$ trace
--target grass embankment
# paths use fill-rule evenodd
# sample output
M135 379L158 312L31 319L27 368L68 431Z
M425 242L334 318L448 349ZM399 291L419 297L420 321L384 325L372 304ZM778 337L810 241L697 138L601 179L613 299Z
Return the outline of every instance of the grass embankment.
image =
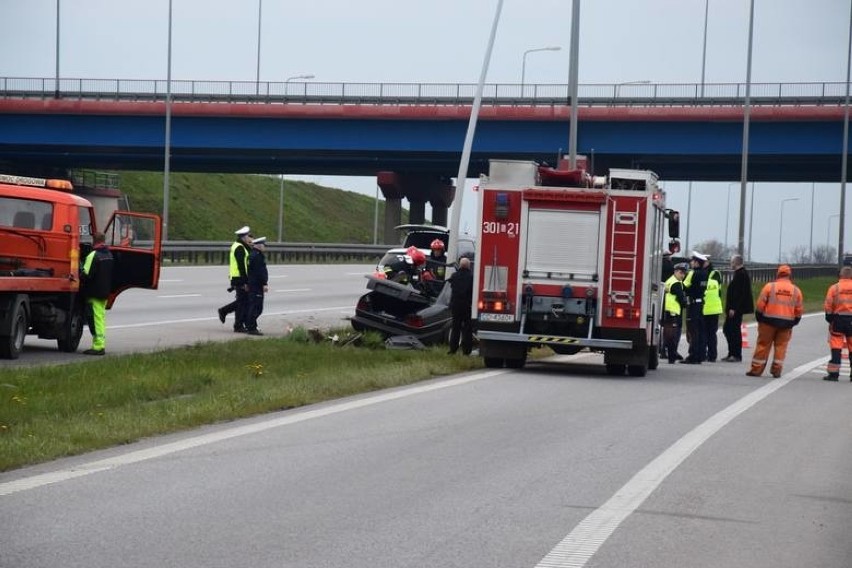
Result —
M838 277L818 277L809 279L797 280L794 278L793 282L801 289L803 298L803 305L805 313L812 312L822 312L825 296L829 286L837 282ZM753 296L756 302L760 292L765 284L753 282L752 285ZM753 321L754 315L745 317L746 321ZM724 300L726 291L724 288L721 295Z
M280 179L264 175L172 173L170 177L170 207L169 240L231 240L235 229L244 224L250 225L255 236L277 237L280 188ZM355 193L305 182L284 180L283 239L288 242L372 243L375 198ZM120 175L120 188L128 197L132 210L162 214L163 173L122 171ZM379 242L397 242L397 235L390 235L388 240L382 235L385 201L379 200ZM403 223L407 218L407 211L403 211Z
M147 354L112 357L62 366L0 370L0 471L131 442L146 437L283 409L293 408L350 395L409 384L429 378L480 368L482 364L478 357L445 356L446 345L424 350L385 350L380 339L368 337L372 348L308 342L304 330L297 329L287 338L239 340L224 344L207 344Z

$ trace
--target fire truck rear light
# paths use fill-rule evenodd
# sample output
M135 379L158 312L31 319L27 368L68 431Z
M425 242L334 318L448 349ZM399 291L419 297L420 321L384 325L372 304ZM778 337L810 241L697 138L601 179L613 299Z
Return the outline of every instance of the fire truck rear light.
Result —
M504 306L503 302L499 301L498 301L494 303L494 311L503 311L504 307Z
M480 300L477 305L479 311L480 311L484 310L485 304L485 302L481 300Z
M616 308L615 311L615 317L621 319L625 318L625 310L622 308Z

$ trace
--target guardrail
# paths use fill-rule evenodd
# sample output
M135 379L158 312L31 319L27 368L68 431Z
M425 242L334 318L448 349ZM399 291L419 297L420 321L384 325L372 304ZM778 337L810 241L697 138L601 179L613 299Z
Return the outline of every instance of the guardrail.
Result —
M375 262L393 245L383 244L378 245L358 244L312 243L267 243L265 253L267 260L270 264L289 263L354 263ZM164 264L176 265L185 264L204 264L223 265L229 262L230 247L233 241L224 242L216 241L169 241L162 244L162 255Z
M171 97L174 102L215 102L331 104L421 104L444 105L471 104L478 85L462 83L352 83L171 80ZM738 105L744 102L746 83L610 83L578 85L578 100L583 106L602 105ZM0 98L50 98L123 101L165 101L167 88L166 80L0 77ZM750 93L752 105L837 105L845 102L846 82L811 82L807 83L752 83ZM569 99L568 84L489 84L484 86L483 105L565 105Z

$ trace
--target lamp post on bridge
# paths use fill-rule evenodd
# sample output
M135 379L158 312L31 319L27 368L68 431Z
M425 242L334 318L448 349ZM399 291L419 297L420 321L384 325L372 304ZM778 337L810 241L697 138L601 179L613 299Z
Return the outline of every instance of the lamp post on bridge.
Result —
M522 61L521 86L521 96L523 96L524 90L525 80L526 58L530 53L548 51L560 51L562 47L558 46L549 46L547 47L535 48L524 51Z
M778 263L781 263L781 259L782 247L781 249L783 230L783 220L784 206L786 202L797 201L800 199L798 198L787 198L781 200L780 207L779 233Z
M834 214L829 216L827 226L827 234L826 243L830 251L831 243L830 236L830 232L832 220L841 218L841 214L837 213L839 214Z
M288 95L288 91L289 87L288 86L289 82L296 80L310 80L315 78L315 74L301 74L288 77L284 80L285 88L285 93L284 91L285 96Z

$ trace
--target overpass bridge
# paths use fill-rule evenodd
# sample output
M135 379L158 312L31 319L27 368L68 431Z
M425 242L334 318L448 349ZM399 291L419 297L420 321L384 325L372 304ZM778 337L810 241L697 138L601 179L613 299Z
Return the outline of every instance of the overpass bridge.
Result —
M231 172L377 176L395 218L402 198L410 199L412 220L423 220L426 201L433 205L433 222L443 224L454 193L450 178L455 176L476 85L464 84L332 83L171 81L171 169L178 171ZM44 167L161 170L163 166L167 82L163 81L23 78L0 78L0 164L29 173ZM590 156L597 173L616 167L653 169L665 180L728 181L739 179L745 84L647 84L580 85L578 151ZM749 181L837 181L840 175L846 83L770 83L752 85ZM561 152L566 152L570 117L567 85L497 85L487 85L469 169L471 177L486 172L489 158L528 159L553 163Z

